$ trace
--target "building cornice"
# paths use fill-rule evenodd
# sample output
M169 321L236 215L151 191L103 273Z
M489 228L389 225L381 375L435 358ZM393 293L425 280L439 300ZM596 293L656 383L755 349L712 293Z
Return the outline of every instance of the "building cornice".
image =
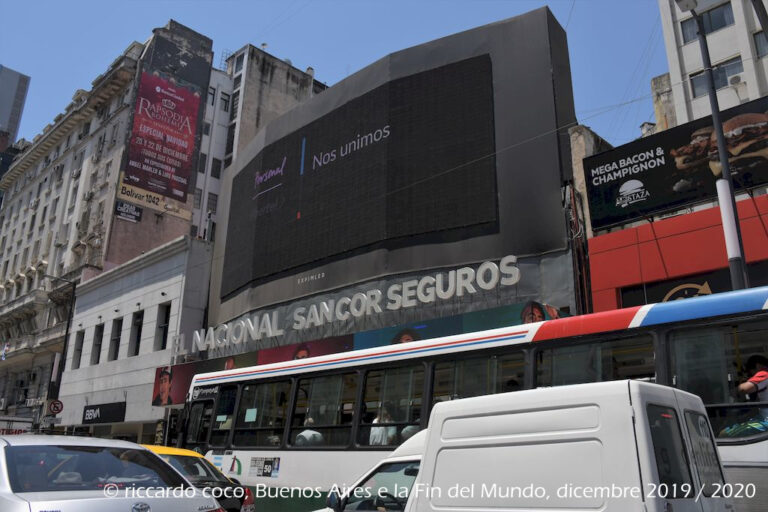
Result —
M187 251L191 243L189 236L184 235L150 251L126 262L87 281L77 286L77 296L91 292L100 287L120 279L163 260L182 252ZM178 273L184 273L183 268Z

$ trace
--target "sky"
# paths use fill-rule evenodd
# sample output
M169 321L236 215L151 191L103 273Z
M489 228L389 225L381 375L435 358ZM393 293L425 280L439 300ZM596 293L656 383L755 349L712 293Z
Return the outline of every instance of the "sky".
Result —
M67 107L77 89L90 90L91 84L132 41L144 42L150 37L152 28L163 26L171 18L213 39L215 67L224 67L221 56L249 44L267 44L266 51L282 59L289 59L298 69L315 68L315 78L330 86L387 54L457 32L518 15L547 5L567 32L577 121L590 127L615 146L639 138L641 122L654 121L650 87L651 78L668 71L657 0L279 0L156 0L84 1L0 0L3 21L0 33L0 64L32 77L18 136L30 140Z

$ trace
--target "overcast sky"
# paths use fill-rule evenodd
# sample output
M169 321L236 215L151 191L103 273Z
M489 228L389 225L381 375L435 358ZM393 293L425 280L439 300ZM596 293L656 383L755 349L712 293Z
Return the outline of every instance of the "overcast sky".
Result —
M146 41L154 27L165 25L170 17L213 39L215 65L220 68L222 53L235 51L248 43L258 46L267 42L267 52L290 61L301 70L313 66L316 78L329 86L391 52L548 5L562 26L567 30L577 118L616 146L639 137L639 125L645 121L654 121L649 79L668 71L657 0L397 0L210 0L34 1L0 0L3 23L0 32L0 63L32 77L18 137L32 139L65 108L78 88L86 89L132 41Z

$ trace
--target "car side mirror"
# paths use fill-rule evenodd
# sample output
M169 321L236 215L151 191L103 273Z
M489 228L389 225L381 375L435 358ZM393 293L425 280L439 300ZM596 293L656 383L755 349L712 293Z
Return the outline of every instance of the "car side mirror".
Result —
M334 489L329 492L326 501L326 506L331 509L335 512L341 512L345 505L346 500L339 495L338 491Z

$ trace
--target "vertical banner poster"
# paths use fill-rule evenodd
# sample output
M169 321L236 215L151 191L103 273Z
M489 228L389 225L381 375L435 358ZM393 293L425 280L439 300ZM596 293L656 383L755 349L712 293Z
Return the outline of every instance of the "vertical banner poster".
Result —
M124 183L182 202L186 202L190 177L194 169L195 139L201 94L180 86L156 73L143 71L136 100L128 159L124 176Z

